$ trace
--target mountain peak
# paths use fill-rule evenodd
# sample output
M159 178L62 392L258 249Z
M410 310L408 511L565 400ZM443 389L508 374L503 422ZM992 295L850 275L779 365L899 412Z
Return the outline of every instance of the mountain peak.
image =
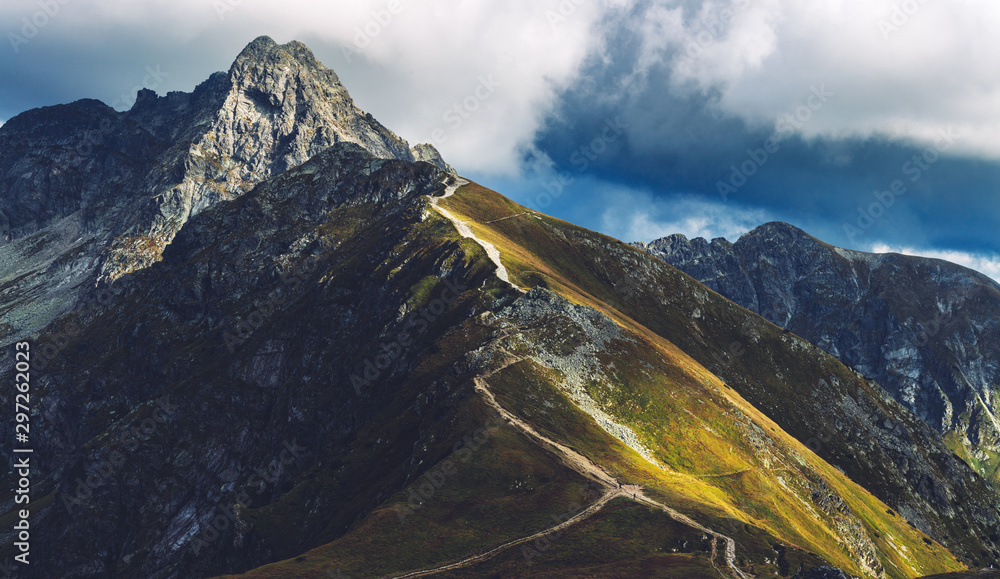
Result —
M335 73L321 64L306 45L296 41L280 45L268 36L260 36L248 44L235 60L226 78L221 79L216 97L201 101L203 108L190 116L191 130L182 141L191 145L180 149L166 166L184 168L179 185L175 169L168 169L154 189L155 198L162 200L151 223L138 224L150 241L142 245L149 250L137 253L130 244L114 245L102 267L102 276L113 279L156 261L187 219L217 202L241 196L262 181L296 167L332 145L345 142L357 144L379 158L415 161L410 145L357 106ZM146 125L171 124L169 107L153 112ZM158 102L154 94L140 94L136 109L141 112L147 102ZM443 168L448 167L439 156L428 153L428 160Z
M741 236L734 244L734 248L743 248L753 253L768 254L786 253L793 246L798 246L804 248L832 247L812 236L803 230L786 222L772 221L759 226Z
M717 246L723 248L730 248L734 243L723 237L717 237L710 240L703 237L689 238L681 233L675 233L654 240L650 242L636 242L631 245L650 252L655 255L657 251L671 253L681 248ZM745 244L754 240L769 239L802 240L815 239L803 230L786 222L772 221L758 226L739 237L738 241L742 241Z
M773 221L762 224L742 236L769 236L767 237L782 236L800 238L810 238L811 236L803 230L795 226L785 222L779 221Z
M316 58L312 51L304 44L295 40L279 45L270 36L258 36L246 46L236 58L230 70L230 74L244 69L258 66L271 67L295 62L308 68L317 70L332 75L334 82L339 83L339 79L333 71L325 67Z
M156 262L189 218L223 200L238 198L261 182L294 168L337 143L354 143L378 158L428 162L446 171L453 171L432 146L412 147L356 104L333 70L325 67L305 44L294 40L281 45L266 35L247 43L227 72L216 73L189 93L174 91L160 97L150 89L140 89L130 110L119 114L103 103L89 101L26 112L6 123L0 151L17 152L0 163L0 177L30 175L32 180L20 179L24 190L0 200L0 238L16 239L42 229L99 200L104 210L87 212L86 229L102 232L93 242L100 278L112 280ZM111 178L98 171L104 155L115 157L128 154L130 173ZM87 184L45 181L54 158L62 175L86 174ZM94 131L101 133L104 144L91 150L82 145ZM34 150L26 161L22 151ZM44 134L47 140L39 144L38 134ZM46 208L38 211L39 197Z
M261 35L252 40L244 49L243 54L250 52L268 52L279 45L268 35Z

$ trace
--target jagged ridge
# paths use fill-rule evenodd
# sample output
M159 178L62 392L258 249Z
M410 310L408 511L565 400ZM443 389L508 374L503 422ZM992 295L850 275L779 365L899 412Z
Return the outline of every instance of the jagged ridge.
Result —
M814 343L885 387L894 398L948 438L950 446L982 474L996 483L1000 464L1000 426L995 416L1000 412L1000 352L993 345L1000 342L1000 285L973 270L939 260L893 254L878 255L832 247L785 223L768 223L742 236L735 244L723 240L687 239L679 234L636 246L681 269L717 292Z
M280 46L264 35L251 42L235 60L228 73L216 73L190 93L172 92L160 98L150 90L141 89L131 110L120 113L97 101L88 100L21 113L0 127L0 267L0 291L4 296L4 313L0 313L0 334L5 344L36 329L73 307L79 287L101 280L111 281L154 263L189 219L222 200L238 198L262 181L293 168L337 142L356 143L379 158L425 161L452 172L432 145L410 145L357 106L332 70L325 68L305 45L294 41ZM50 284L61 267L73 271L71 283Z

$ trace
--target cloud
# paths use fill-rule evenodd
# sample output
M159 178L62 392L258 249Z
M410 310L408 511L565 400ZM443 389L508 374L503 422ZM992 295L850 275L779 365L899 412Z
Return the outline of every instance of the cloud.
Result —
M892 16L892 2L847 0L815 4L777 0L648 1L610 13L603 24L604 50L586 60L578 81L560 95L558 105L535 142L563 170L572 171L572 157L611 116L629 126L623 145L592 163L591 176L602 181L651 191L656 198L670 199L680 193L754 209L797 225L831 243L846 247L866 246L878 239L905 246L998 251L1000 164L983 144L979 134L999 135L1000 107L976 105L995 74L969 52L993 34L962 25L980 11L987 22L999 8L980 2L959 2L956 9L961 16L942 18L928 3L908 16L908 25L883 36L878 22ZM847 234L875 199L896 181L903 181L907 192L857 236ZM935 132L950 125L955 129L948 142ZM929 31L922 20L929 17L940 24ZM939 54L922 48L923 41L944 51Z
M872 245L870 251L874 253L897 253L906 255L933 258L948 261L977 271L1000 283L1000 255L985 255L959 251L922 250L909 247L895 247L881 243Z
M643 45L630 78L644 78L662 66L669 68L673 90L683 93L712 94L717 111L743 119L752 125L772 127L785 115L796 110L816 86L824 86L835 94L830 108L800 130L804 137L866 137L874 135L926 144L951 127L962 134L961 151L1000 159L1000 83L991 64L1000 58L1000 45L993 41L1000 22L1000 4L979 0L928 2L924 0L842 0L817 4L792 0L707 0L700 2L652 2L645 9L646 23L637 27Z
M772 130L783 115L796 111L820 84L835 94L835 102L798 131L806 138L878 135L927 142L949 126L962 132L961 150L1000 157L1000 84L990 64L1000 57L992 32L1000 22L1000 4L970 0L942 3L913 0L841 0L819 4L788 0L511 0L507 2L453 2L446 0L361 0L333 3L310 0L179 0L60 2L50 17L36 0L13 0L0 4L10 58L0 59L0 71L7 80L0 96L12 106L30 105L31 93L47 93L62 101L91 95L110 102L142 82L147 66L162 65L171 77L156 90L188 90L214 70L226 68L240 48L257 35L269 34L281 43L295 38L308 43L322 60L337 70L363 106L413 141L431 141L437 128L445 131L439 144L453 164L475 170L518 171L519 151L552 112L556 95L589 80L578 73L588 57L621 73L595 95L609 102L628 94L635 98L662 88L654 77L665 76L674 100L706 99L716 114L738 119L751 129ZM498 86L488 99L473 100L481 78L492 76ZM630 44L633 58L624 59L606 44L611 40ZM657 139L634 143L639 149L659 146ZM467 101L474 109L445 115Z
M710 240L721 236L734 241L743 234L761 224L772 220L765 211L740 208L717 202L708 202L695 196L677 195L667 199L659 198L640 190L629 190L618 187L605 189L604 209L601 215L600 230L625 241L651 241L671 234L682 233L688 238L703 237Z

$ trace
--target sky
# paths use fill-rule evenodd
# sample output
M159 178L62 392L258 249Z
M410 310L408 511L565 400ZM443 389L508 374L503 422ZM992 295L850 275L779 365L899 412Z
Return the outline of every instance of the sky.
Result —
M335 70L360 106L412 143L432 142L459 172L530 207L631 242L673 234L734 239L765 221L784 220L829 243L861 251L890 251L948 259L1000 279L1000 93L1000 3L986 0L698 0L352 0L343 2L235 0L3 0L0 13L0 122L31 108L95 97L122 111L131 106L138 88L190 91L213 72L227 69L241 49L258 35L305 42L325 65Z

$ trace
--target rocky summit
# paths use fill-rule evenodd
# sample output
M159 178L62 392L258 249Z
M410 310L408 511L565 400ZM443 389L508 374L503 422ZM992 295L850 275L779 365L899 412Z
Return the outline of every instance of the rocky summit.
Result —
M832 247L787 224L775 222L760 226L731 243L724 239L689 239L677 234L651 242L634 244L692 276L711 289L818 346L883 386L903 405L942 434L952 449L988 479L1000 485L1000 391L1000 349L1000 285L982 274L945 261L894 254L873 254Z
M951 431L876 377L837 360L859 343L833 334L838 350L800 338L798 293L779 282L831 250L829 304L816 308L817 325L862 302L875 329L895 303L910 304L913 324L926 312L959 313L986 302L997 286L944 263L934 272L952 288L951 301L879 284L883 303L866 293L882 276L930 275L925 263L851 256L784 228L812 252L787 264L765 260L742 281L718 267L716 277L755 297L760 316L643 250L531 210L457 174L430 145L411 146L354 105L338 78L297 41L280 46L263 36L191 93L142 93L127 113L91 100L26 112L0 127L0 205L4 240L0 248L0 372L14 380L30 360L29 410L31 458L10 457L8 477L20 486L0 501L0 574L38 579L441 577L905 578L973 572L1000 559L1000 493L951 445L955 424L972 425L976 416L952 400ZM791 316L775 320L755 283L765 277L787 293ZM705 243L724 263L745 268L734 245ZM11 449L26 443L10 428L0 430L0 443ZM972 316L977 338L986 345L991 325ZM856 273L854 291L836 285L849 269ZM675 251L699 252L675 238Z
M306 46L296 41L281 46L265 35L248 44L226 73L216 73L189 93L173 92L161 97L144 88L130 111L118 112L98 101L88 100L29 111L10 119L0 130L0 275L10 283L4 288L0 325L9 339L22 336L67 311L79 297L78 289L99 279L111 281L156 262L187 221L218 202L238 198L263 181L300 164L336 143L355 143L378 157L409 161L424 160L450 171L432 144L413 147L356 106L334 72L324 67Z

